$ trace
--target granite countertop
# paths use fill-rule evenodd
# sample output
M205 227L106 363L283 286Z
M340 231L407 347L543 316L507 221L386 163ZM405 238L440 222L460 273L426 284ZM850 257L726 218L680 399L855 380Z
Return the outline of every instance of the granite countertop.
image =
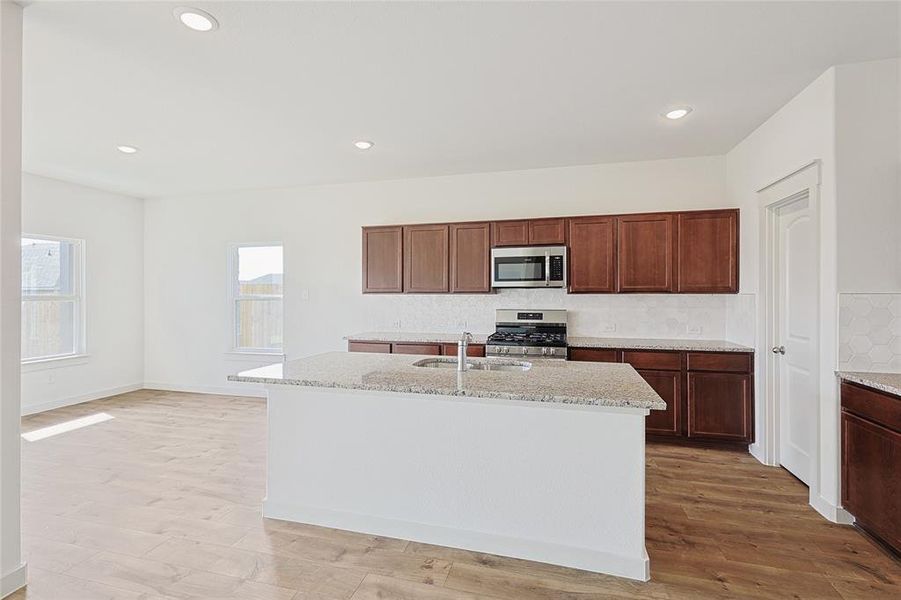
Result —
M901 373L852 372L846 371L837 371L837 374L842 380L855 383L881 391L896 395L901 396Z
M720 340L688 339L673 339L598 337L568 336L567 340L568 346L578 348L605 348L655 350L702 351L753 353L754 349L737 343Z
M424 360L442 360L438 357L426 357L413 355L330 352L246 371L227 377L230 381L378 391L483 398L603 407L620 407L665 410L666 404L629 364L574 362L559 360L534 360L529 371L488 371L470 370L460 374L453 368L416 367L414 363ZM471 358L469 362L494 365L516 363L507 359L481 359Z
M568 336L567 341L569 347L580 348L602 348L691 351L742 352L754 352L753 348L721 340L681 339L669 339ZM456 343L460 337L460 333L412 333L396 332L370 332L348 335L343 339L357 341L427 343ZM473 334L473 344L486 344L488 334Z

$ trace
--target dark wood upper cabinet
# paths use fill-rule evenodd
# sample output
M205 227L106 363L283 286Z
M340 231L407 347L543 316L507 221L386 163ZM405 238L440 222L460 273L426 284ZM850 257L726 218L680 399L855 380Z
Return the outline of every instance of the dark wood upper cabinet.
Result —
M682 374L678 371L667 371L645 370L638 369L638 373L658 394L667 404L666 410L652 410L646 418L646 433L652 435L681 436L682 404Z
M569 254L568 258L569 270L569 291L573 293L611 293L616 291L616 273L615 246L616 219L612 217L580 217L568 219Z
M385 227L364 227L362 231L362 260L363 268L362 291L366 293L399 293L403 291L403 239L402 226L387 226Z
M671 292L674 288L674 238L673 213L665 214L647 214L623 216L617 217L617 268L618 292Z
M676 261L676 291L688 293L738 293L739 247L738 239L739 213L737 209L709 211L680 213L676 217L677 256Z
M449 291L449 225L413 225L403 227L404 240L403 245L403 291L409 293L445 293Z
M525 220L517 221L498 221L491 224L492 230L493 246L525 246L529 244L529 221Z
M562 245L566 243L565 218L551 218L549 219L535 219L528 221L529 227L529 232L528 237L530 245Z
M753 398L750 374L705 372L689 372L687 376L688 391L687 396L687 434L689 438L753 443Z
M497 247L508 246L553 245L562 245L566 243L566 230L565 226L566 218L554 218L492 222L493 245Z
M490 223L469 223L453 224L449 225L450 245L450 293L486 293L491 291L490 250Z

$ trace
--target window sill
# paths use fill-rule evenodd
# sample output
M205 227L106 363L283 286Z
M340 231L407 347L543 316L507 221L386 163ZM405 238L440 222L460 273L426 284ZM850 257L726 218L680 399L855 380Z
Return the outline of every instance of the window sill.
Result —
M55 357L26 360L21 362L21 372L28 372L75 366L86 364L89 360L90 354L75 354Z
M269 359L281 362L285 360L285 354L278 352L254 351L247 351L233 350L225 353L226 359L234 361L251 361L256 362Z

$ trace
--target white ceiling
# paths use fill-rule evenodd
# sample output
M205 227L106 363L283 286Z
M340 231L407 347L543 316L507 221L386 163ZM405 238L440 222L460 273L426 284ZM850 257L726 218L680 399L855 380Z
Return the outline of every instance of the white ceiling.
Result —
M897 5L893 3L836 2L682 3L400 3L186 2L216 15L221 29L204 35L182 27L171 14L176 2L35 2L25 10L24 164L28 171L145 197L225 190L381 179L717 154L730 149L830 65L898 55ZM681 122L666 122L660 115L665 109L690 104L695 111ZM375 149L363 153L351 145L357 139L375 140ZM133 144L142 150L128 157L115 150L116 144Z

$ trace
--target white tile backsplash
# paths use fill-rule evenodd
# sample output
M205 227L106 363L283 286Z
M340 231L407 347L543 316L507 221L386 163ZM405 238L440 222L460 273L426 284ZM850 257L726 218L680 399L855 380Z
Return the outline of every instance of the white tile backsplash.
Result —
M883 372L901 372L901 293L877 293L875 294L839 294L839 370Z
M360 323L361 330L391 331L456 332L462 329L484 333L494 331L494 311L498 308L550 309L561 308L568 310L570 335L610 337L644 337L690 339L726 339L727 309L734 303L746 308L747 299L729 295L597 294L568 294L562 290L534 289L514 289L483 295L365 295L365 322ZM753 317L753 296L750 311Z

